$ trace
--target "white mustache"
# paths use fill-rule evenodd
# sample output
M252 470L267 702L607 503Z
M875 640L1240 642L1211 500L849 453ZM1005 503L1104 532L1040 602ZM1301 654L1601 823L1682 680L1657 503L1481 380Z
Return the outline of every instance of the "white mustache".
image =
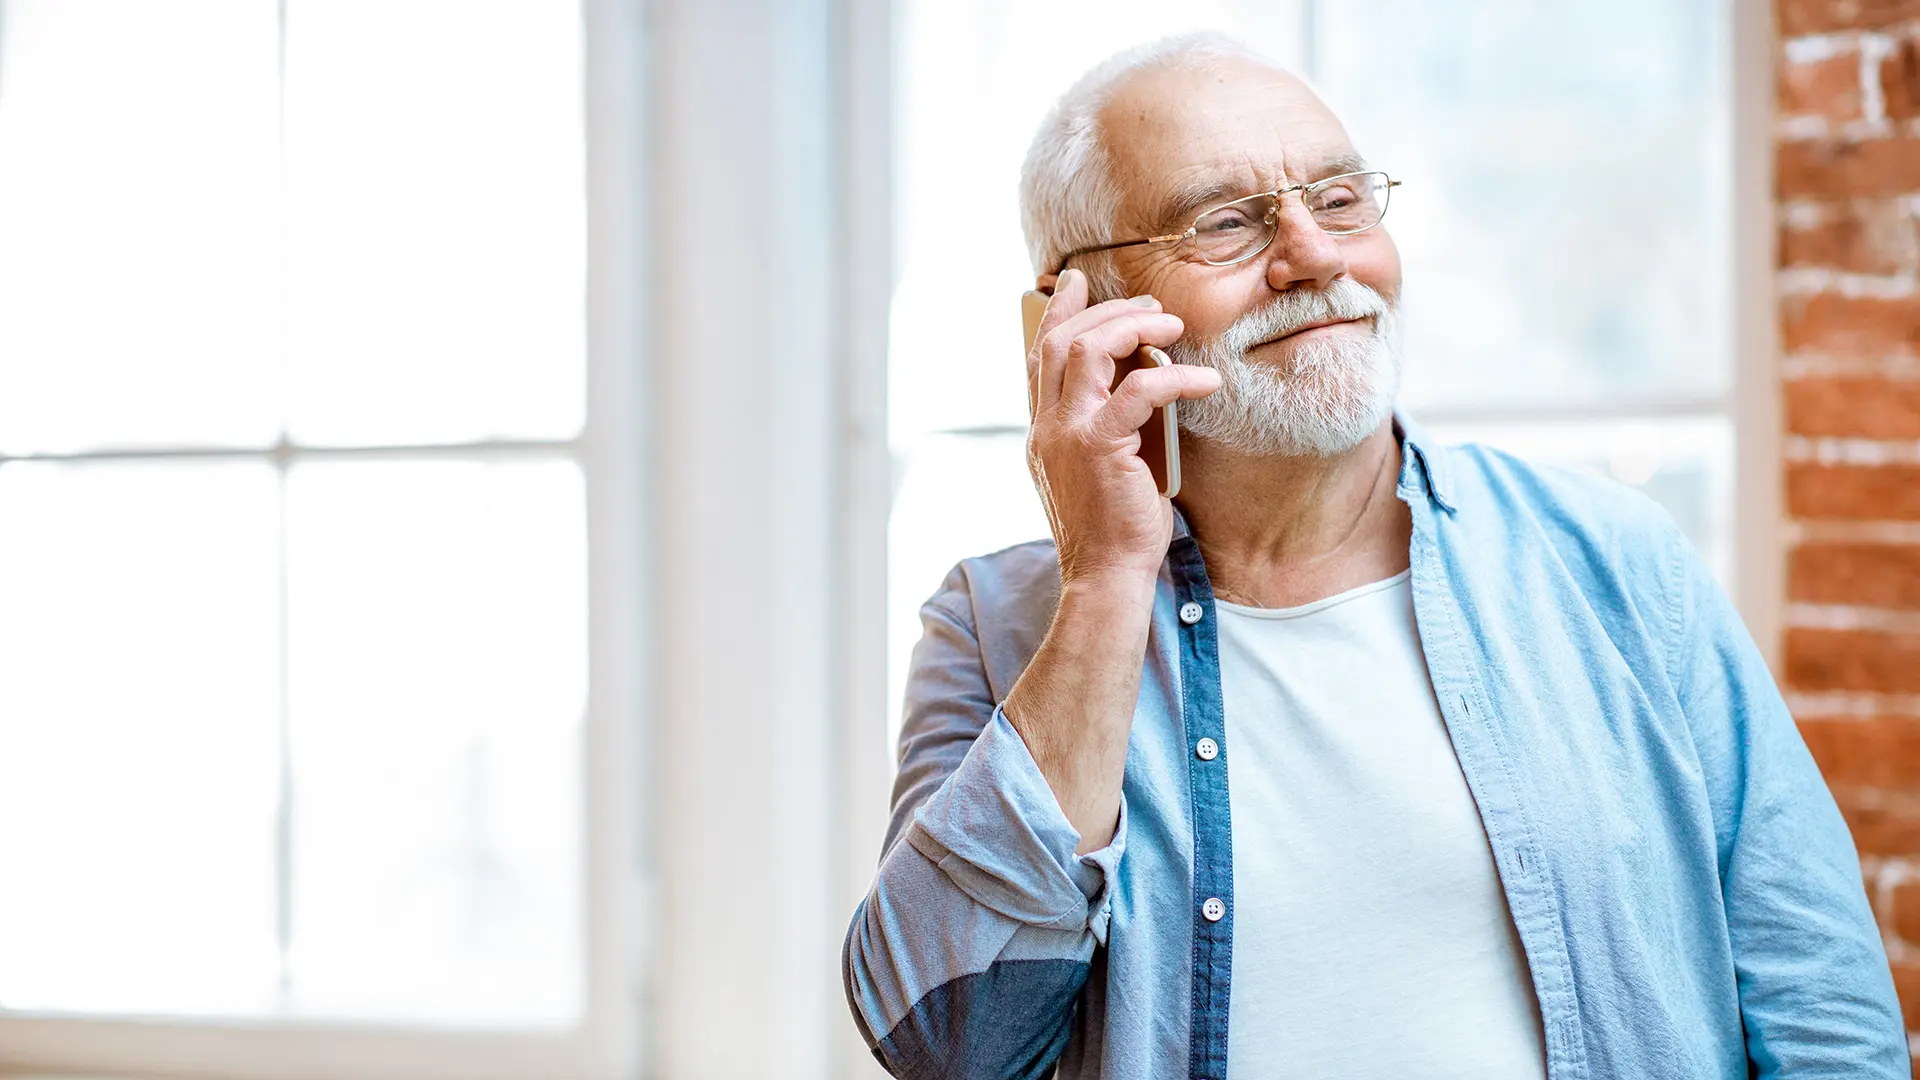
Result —
M1390 307L1383 297L1372 288L1349 278L1335 279L1326 289L1290 289L1279 294L1266 305L1241 317L1219 335L1218 344L1235 355L1242 355L1252 347L1295 332L1317 323L1356 320L1386 314Z

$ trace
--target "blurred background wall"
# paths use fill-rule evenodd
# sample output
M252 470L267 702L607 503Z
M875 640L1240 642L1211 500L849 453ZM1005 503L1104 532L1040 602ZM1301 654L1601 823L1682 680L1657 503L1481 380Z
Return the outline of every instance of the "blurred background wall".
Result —
M1913 1027L1920 1021L1920 683L1920 4L1895 0L1086 0L0 0L0 1076L460 1078L875 1076L839 990L840 934L878 856L901 680L919 606L954 560L1045 534L1020 458L1024 413L1013 298L1031 282L1014 215L1017 162L1052 96L1114 48L1189 28L1228 28L1315 79L1374 163L1402 179L1389 220L1407 262L1408 408L1444 436L1480 439L1636 486L1671 510L1739 603L1854 828Z
M1920 297L1915 294L1920 255L1915 222L1920 200L1920 4L1780 1L1775 186L1779 219L1778 273L1787 579L1782 677L1797 719L1854 832L1911 1028L1920 1028L1920 738L1920 397Z

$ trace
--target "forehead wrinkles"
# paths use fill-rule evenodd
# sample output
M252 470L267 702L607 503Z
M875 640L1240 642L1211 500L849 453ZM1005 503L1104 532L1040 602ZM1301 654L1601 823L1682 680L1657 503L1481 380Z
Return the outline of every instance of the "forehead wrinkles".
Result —
M1167 69L1139 73L1117 90L1100 114L1100 132L1120 195L1120 221L1116 225L1145 223L1159 217L1170 195L1197 185L1217 183L1242 195L1301 181L1319 159L1350 152L1342 126L1304 84L1282 71L1239 64L1221 69Z
M1139 176L1124 185L1116 226L1124 228L1168 229L1189 225L1191 218L1219 204L1308 182L1333 173L1358 167L1358 156L1349 148L1296 144L1283 146L1271 157L1244 152L1210 161L1194 161L1175 167L1163 174Z

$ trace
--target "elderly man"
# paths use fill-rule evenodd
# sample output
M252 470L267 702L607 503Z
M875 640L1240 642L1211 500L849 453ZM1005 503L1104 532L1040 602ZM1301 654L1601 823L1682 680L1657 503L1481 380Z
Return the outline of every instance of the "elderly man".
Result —
M856 1021L880 1062L899 1077L1314 1078L1581 1078L1908 1077L1908 1044L1849 835L1742 623L1668 517L1634 492L1477 448L1440 448L1391 410L1400 365L1391 331L1401 264L1381 219L1393 181L1363 163L1335 115L1300 81L1221 39L1189 37L1116 57L1070 89L1036 136L1022 183L1026 229L1042 284L1056 285L1028 363L1033 474L1054 538L961 563L922 611L926 632L913 657L891 830L876 879L849 929L843 971ZM1162 497L1136 450L1151 410L1178 399L1184 483L1175 502ZM1110 391L1116 363L1145 343L1166 348L1180 363L1135 372Z

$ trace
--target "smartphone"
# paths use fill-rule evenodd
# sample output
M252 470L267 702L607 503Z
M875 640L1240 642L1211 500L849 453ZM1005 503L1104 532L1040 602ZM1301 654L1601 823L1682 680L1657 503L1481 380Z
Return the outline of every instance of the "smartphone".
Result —
M1141 429L1141 443L1137 453L1147 465L1163 497L1174 498L1180 490L1180 468L1175 406L1172 402L1154 411L1153 415ZM1143 346L1129 357L1116 361L1114 379L1111 389L1116 389L1130 372L1146 367L1169 366L1174 362L1161 350L1152 346ZM1030 354L1050 295L1033 289L1021 298L1026 350Z

